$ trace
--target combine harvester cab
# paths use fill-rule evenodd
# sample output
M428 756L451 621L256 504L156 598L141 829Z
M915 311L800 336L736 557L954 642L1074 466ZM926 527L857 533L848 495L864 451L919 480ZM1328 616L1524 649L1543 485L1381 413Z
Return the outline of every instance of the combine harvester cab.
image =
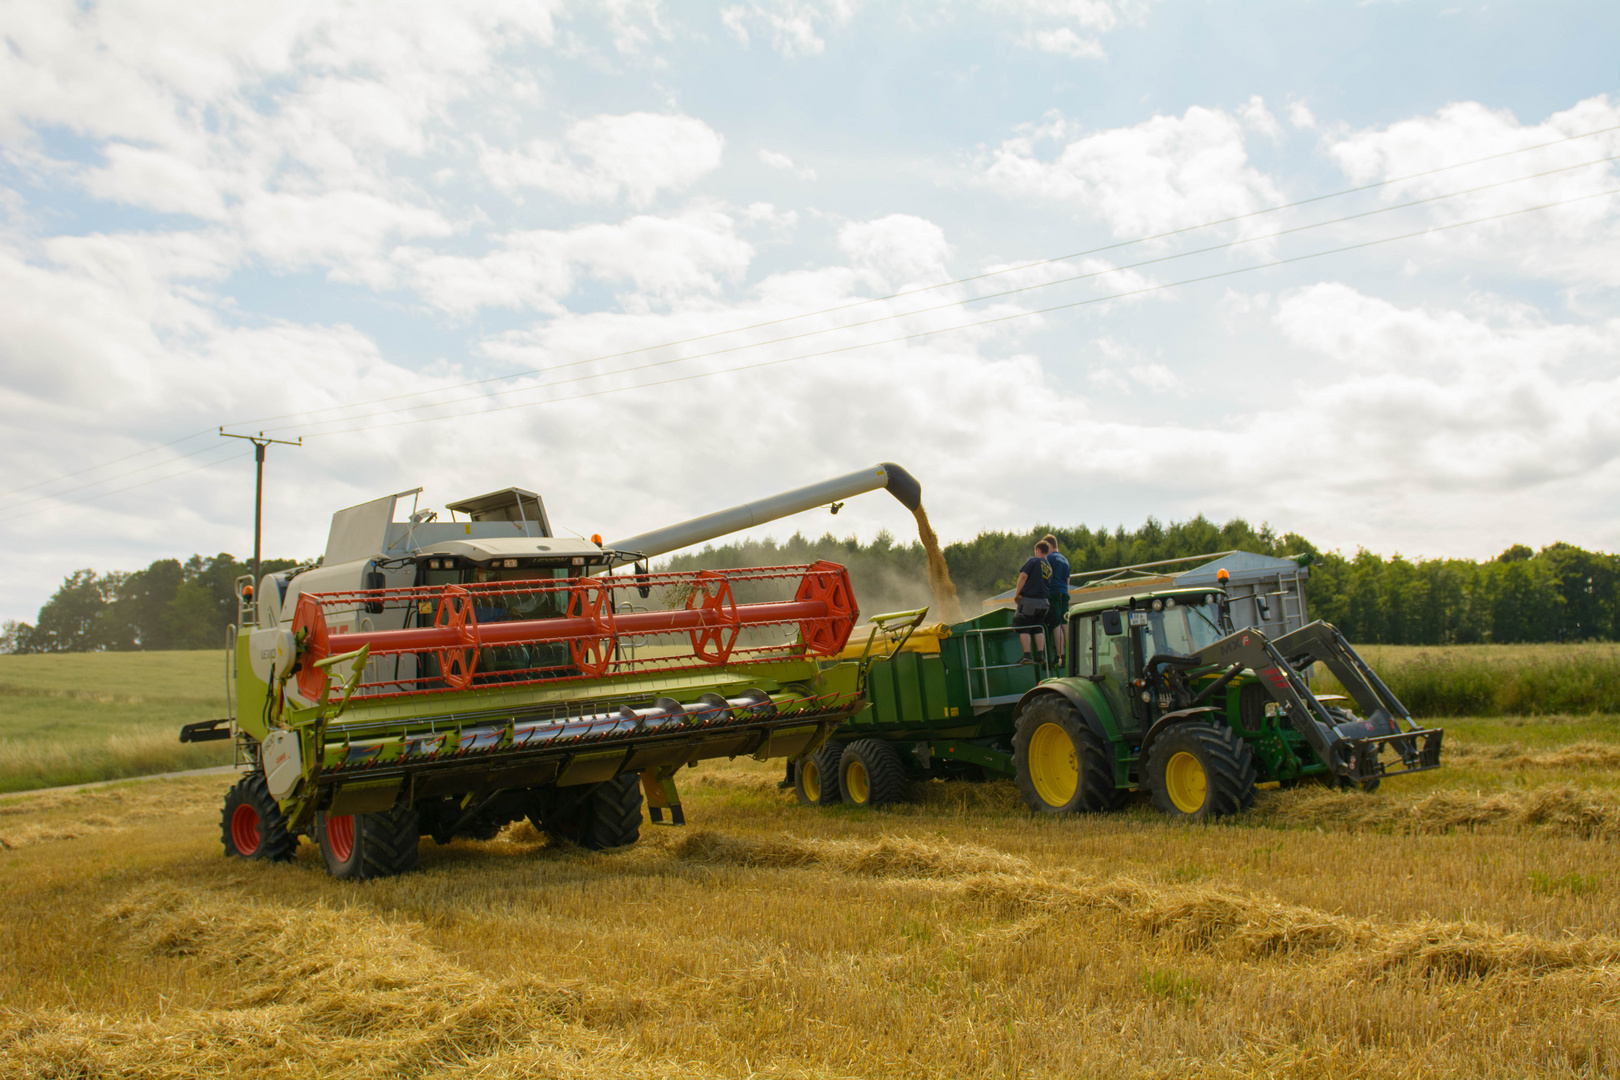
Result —
M225 799L221 833L228 856L290 859L301 835L314 839L331 874L349 879L384 876L414 869L420 836L490 838L506 824L526 818L547 834L591 848L618 847L638 839L644 799L652 821L684 822L674 778L680 767L719 757L793 758L816 748L863 703L853 688L853 671L820 667L846 645L858 611L846 570L833 563L686 573L647 573L646 557L881 486L915 502L917 483L898 466L883 465L613 545L553 538L539 496L516 488L451 505L450 522L424 511L395 522L395 495L335 514L322 566L238 581L239 619L232 658L233 717L185 727L182 742L234 737L245 773Z
M1234 629L1225 592L1217 588L1154 589L1075 604L1069 619L1069 663L1061 672L1018 663L1022 648L1005 609L958 624L924 626L925 611L874 617L872 631L849 645L836 663L850 667L869 704L796 770L798 794L802 802L876 804L904 799L909 780L1000 775L1014 778L1032 811L1051 814L1115 809L1133 791L1146 790L1167 815L1201 819L1239 812L1253 803L1256 783L1316 781L1371 790L1386 776L1438 767L1443 731L1421 728L1336 629L1319 620L1272 640L1257 628ZM1319 661L1348 691L1359 714L1310 690L1304 671Z

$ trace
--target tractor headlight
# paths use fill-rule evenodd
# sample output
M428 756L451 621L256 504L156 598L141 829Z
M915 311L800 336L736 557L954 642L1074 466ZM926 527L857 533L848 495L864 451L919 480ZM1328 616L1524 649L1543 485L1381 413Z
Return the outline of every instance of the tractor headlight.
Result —
M1165 602L1165 606L1167 609L1176 607L1176 602L1174 598L1166 598Z
M1148 691L1142 691L1141 698L1144 703L1150 703L1152 700L1152 694Z
M1162 611L1164 607L1163 601L1155 599L1152 604L1152 610L1156 612Z

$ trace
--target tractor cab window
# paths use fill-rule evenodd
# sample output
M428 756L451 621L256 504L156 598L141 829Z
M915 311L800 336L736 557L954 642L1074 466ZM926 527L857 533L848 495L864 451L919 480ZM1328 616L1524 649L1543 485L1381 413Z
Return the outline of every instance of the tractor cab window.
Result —
M1082 676L1088 676L1096 673L1096 647L1095 640L1097 619L1094 615L1075 619L1073 629L1071 650L1075 653L1076 673Z
M1219 627L1219 614L1214 605L1179 605L1161 610L1133 614L1133 622L1145 614L1146 622L1142 629L1142 641L1144 660L1156 655L1192 656L1225 636Z
M1117 635L1106 635L1104 625L1099 624L1095 639L1095 673L1102 677L1098 685L1101 692L1110 705L1118 722L1127 729L1134 730L1138 725L1134 717L1129 683L1134 676L1130 667L1130 640L1132 635L1126 627Z

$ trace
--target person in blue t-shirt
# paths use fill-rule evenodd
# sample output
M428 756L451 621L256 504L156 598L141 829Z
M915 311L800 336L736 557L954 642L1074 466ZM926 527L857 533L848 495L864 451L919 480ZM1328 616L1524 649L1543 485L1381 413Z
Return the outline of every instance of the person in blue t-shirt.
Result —
M1023 653L1020 664L1034 664L1031 652L1031 631L1037 648L1045 653L1044 631L1049 603L1048 590L1053 568L1046 558L1051 549L1043 540L1035 546L1035 554L1021 567L1014 593L1016 612L1011 624L1022 631L1019 635Z
M1050 552L1046 557L1052 571L1049 587L1048 625L1051 631L1052 645L1052 655L1058 663L1063 663L1066 656L1066 627L1070 598L1069 594L1070 564L1058 549L1057 537L1049 533L1041 541L1049 547Z

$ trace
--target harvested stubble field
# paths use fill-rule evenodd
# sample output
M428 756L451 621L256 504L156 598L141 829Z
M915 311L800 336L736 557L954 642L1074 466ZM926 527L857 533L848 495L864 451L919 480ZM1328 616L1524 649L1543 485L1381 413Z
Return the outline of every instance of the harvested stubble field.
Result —
M969 1076L1607 1076L1620 1064L1620 720L1603 716L1450 722L1453 768L1389 783L1374 796L1309 789L1263 792L1253 815L1212 827L1169 824L1140 802L1111 817L1031 821L1009 783L922 785L918 804L883 813L804 809L776 787L779 765L741 762L706 765L685 781L690 826L644 829L640 846L603 854L550 845L525 824L488 843L424 844L420 874L353 886L328 879L307 843L293 865L246 864L219 856L218 803L230 777L199 777L0 798L0 1076Z

